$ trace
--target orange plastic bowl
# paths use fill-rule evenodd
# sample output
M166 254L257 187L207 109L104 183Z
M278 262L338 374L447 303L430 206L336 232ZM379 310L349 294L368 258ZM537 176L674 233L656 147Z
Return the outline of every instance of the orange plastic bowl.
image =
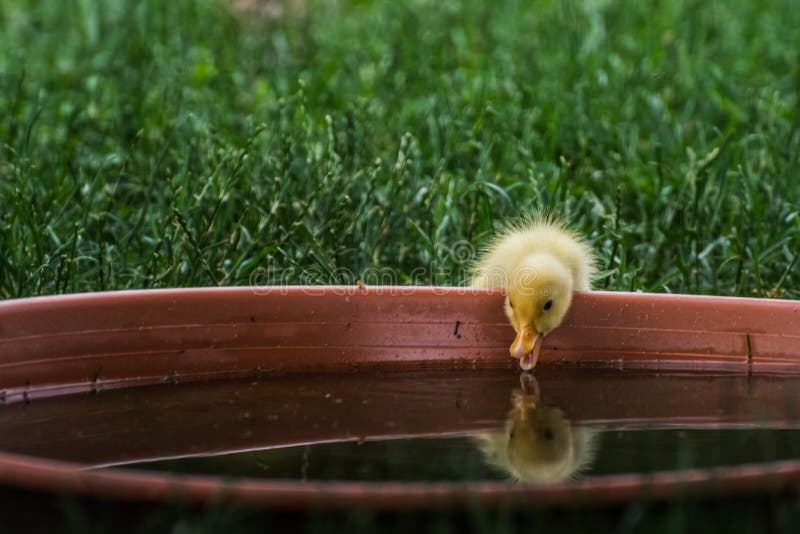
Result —
M357 387L360 370L507 368L513 374L516 362L507 356L513 334L502 313L502 294L462 288L325 286L311 287L219 288L130 291L34 298L0 302L0 404L10 405L76 393L155 384L253 376L273 377L276 387L292 387L290 377L309 376L332 371L348 371ZM498 481L469 483L323 482L253 479L224 480L219 477L91 468L90 463L0 452L0 483L59 492L77 492L119 499L148 500L232 501L284 507L328 506L422 507L484 503L533 503L617 502L631 499L667 497L679 492L741 492L796 485L800 476L800 460L709 469L594 477L543 486ZM800 303L792 301L696 296L596 292L577 294L564 324L545 339L539 364L543 369L555 363L678 373L683 370L724 373L752 383L800 372ZM713 421L702 398L720 393L714 387L690 388L676 384L674 411L660 416L703 425ZM458 426L458 419L435 411L407 422L402 435L426 435L480 430ZM636 397L646 381L617 387L627 411L594 415L599 420L611 417L631 422L648 415L636 407ZM263 442L284 444L342 439L337 434L263 436ZM232 450L238 444L223 441L209 442L207 451ZM112 412L105 424L128 425L127 420ZM769 403L771 389L765 381L758 393ZM209 418L225 416L209 406ZM490 409L502 411L502 400ZM7 431L23 432L19 425Z

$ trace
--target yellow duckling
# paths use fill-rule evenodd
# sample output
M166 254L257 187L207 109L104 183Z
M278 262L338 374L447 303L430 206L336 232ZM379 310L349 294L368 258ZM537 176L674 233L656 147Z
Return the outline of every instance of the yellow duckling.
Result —
M540 216L529 222L511 226L491 243L474 269L472 287L488 289L505 289L507 296L504 307L509 320L516 332L516 336L510 348L511 356L520 360L520 367L527 371L535 368L543 338L561 323L569 308L574 290L588 290L595 270L595 262L592 250L579 236L554 219Z

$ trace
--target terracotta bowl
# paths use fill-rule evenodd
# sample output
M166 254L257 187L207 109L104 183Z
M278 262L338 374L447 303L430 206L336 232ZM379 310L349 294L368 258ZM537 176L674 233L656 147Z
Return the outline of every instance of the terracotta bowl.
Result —
M379 371L390 384L393 372L402 371L411 390L420 381L407 373L448 370L461 377L480 369L518 373L507 352L513 333L501 312L502 295L464 288L319 286L315 287L214 288L111 292L0 301L0 429L10 436L57 435L75 423L54 399L72 399L70 409L81 405L75 394L168 383L192 383L205 391L195 402L203 414L193 424L210 424L229 415L216 407L229 392L218 378L269 377L274 391L290 395L300 380L347 372L349 380L339 381L340 395L358 395L367 384L359 377ZM587 405L577 410L590 423L633 425L656 419L665 424L715 425L713 402L724 391L754 393L767 404L786 394L800 368L800 302L757 299L594 292L577 294L565 323L545 339L537 375L560 364L598 368L597 392L610 386L604 368L658 371L674 377L662 394L676 398L660 414L643 409L635 400L652 386L643 376L616 385L617 405L592 405L592 395L569 396L569 384L563 384L565 401ZM423 483L307 482L171 474L97 467L131 460L188 453L189 442L167 451L138 447L121 456L113 439L79 440L59 444L60 456L46 446L35 456L0 451L0 484L136 500L229 501L288 507L363 505L386 508L464 505L468 503L531 503L617 502L631 499L668 497L677 493L754 491L798 484L800 461L795 460L721 468L595 477L541 486L500 481ZM480 412L468 420L458 413L438 410L402 421L396 435L461 435L483 430L470 421L486 420ZM353 439L330 430L312 430L288 427L280 435L264 431L256 439L261 447ZM103 414L84 415L76 420L89 428L136 432L122 410L112 404ZM200 447L202 453L236 450L244 444L214 433ZM367 434L374 414L398 407L380 403L355 415ZM36 420L12 414L10 408L45 402ZM166 411L160 419L167 426L190 431L190 422ZM496 398L475 409L501 414L508 399ZM737 424L752 422L759 416L742 407L735 418ZM680 378L687 371L704 374L703 385ZM458 391L480 391L465 378ZM164 403L180 388L163 389ZM253 407L265 400L253 397Z

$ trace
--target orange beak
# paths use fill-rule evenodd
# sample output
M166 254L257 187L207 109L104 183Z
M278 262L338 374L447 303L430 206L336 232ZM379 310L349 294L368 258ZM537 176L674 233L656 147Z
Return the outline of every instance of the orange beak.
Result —
M534 328L527 326L520 329L515 338L510 348L510 353L511 357L519 359L521 368L526 371L533 369L536 365L543 338Z

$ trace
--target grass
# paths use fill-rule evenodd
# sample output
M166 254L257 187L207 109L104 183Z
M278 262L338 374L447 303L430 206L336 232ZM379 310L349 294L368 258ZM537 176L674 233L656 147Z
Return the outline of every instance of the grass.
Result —
M375 273L390 273L382 282L460 284L475 249L508 219L547 209L561 216L590 238L602 261L597 288L800 298L800 13L792 0L746 1L463 0L319 0L277 19L240 15L220 0L4 0L0 5L0 298L111 289L270 283L351 283ZM589 511L587 517L622 532L654 520L658 531L681 531L697 512L760 532L763 509L776 530L798 523L796 499L759 507L705 508L699 502L666 509L634 505L617 516ZM77 531L89 524L79 505L64 505L54 511ZM190 515L162 513L176 532L198 530ZM516 524L506 514L495 522L479 518L469 523L490 530ZM569 526L571 515L539 510L529 520L556 518ZM205 526L240 521L213 512Z
M459 533L509 533L535 530L540 532L613 532L621 534L644 531L656 534L684 532L700 528L705 532L730 532L759 534L765 532L796 532L800 522L800 508L797 495L787 496L772 495L744 496L725 499L688 499L667 503L633 503L627 506L608 508L577 507L567 508L492 509L438 510L414 513L384 513L367 510L336 511L314 510L305 513L226 507L199 507L173 503L159 507L66 497L57 498L19 491L9 496L0 489L0 511L4 511L3 531L84 533L97 534L108 532L151 532L200 533L231 532L254 533L274 530L279 525L289 531L316 533L341 532L380 532L401 534L422 531L440 534ZM24 514L26 510L36 510L35 514Z
M279 19L238 16L221 2L195 0L125 2L121 0L9 0L0 9L0 298L80 291L178 286L241 285L257 282L351 283L383 268L395 283L463 283L466 260L505 220L545 208L559 214L590 238L601 258L600 288L798 298L800 234L798 167L800 156L800 15L790 0L762 5L751 2L464 1L319 1Z

